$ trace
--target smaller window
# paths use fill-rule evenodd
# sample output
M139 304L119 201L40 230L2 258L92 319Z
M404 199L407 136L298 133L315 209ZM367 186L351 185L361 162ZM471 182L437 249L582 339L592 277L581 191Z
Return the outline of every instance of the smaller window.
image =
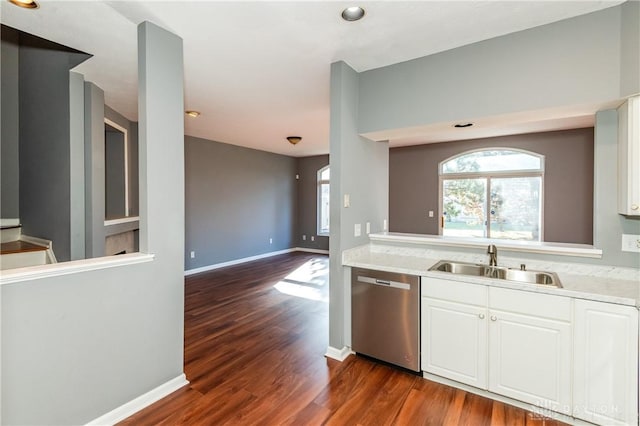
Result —
M330 167L326 166L318 171L317 176L317 198L318 202L317 209L317 234L328 236L330 231L329 224L330 210L329 206L330 194Z

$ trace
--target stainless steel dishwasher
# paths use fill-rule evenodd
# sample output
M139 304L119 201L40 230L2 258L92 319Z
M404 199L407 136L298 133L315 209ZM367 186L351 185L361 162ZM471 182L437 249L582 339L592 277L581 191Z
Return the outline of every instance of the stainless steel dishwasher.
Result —
M352 328L352 349L356 352L414 371L420 371L420 302L419 277L415 276L357 268L352 268L351 286Z

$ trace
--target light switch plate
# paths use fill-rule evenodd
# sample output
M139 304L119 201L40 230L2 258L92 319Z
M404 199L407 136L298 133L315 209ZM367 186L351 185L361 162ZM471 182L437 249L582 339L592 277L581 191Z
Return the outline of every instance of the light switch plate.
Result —
M350 195L348 194L344 194L344 201L343 199L344 208L349 208L350 206Z
M384 219L383 222L383 231L387 231L387 219Z
M361 236L361 224L355 224L354 229L354 236L357 237Z
M622 251L629 252L640 252L640 235L628 234L622 234Z
M367 235L370 234L371 231L370 226L370 222L366 222L366 233Z
M434 211L431 211L431 209L428 213L428 217L431 218L435 217L434 216Z

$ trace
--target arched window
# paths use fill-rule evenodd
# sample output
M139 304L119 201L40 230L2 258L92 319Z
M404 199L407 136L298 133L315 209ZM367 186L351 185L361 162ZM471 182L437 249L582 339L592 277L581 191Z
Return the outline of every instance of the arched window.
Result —
M464 153L450 158L440 163L440 211L442 219L440 225L441 234L447 236L542 241L542 201L544 169L544 156L527 151L504 148L488 148Z
M328 236L329 234L329 220L330 212L329 208L330 182L330 166L328 165L317 171L317 234Z

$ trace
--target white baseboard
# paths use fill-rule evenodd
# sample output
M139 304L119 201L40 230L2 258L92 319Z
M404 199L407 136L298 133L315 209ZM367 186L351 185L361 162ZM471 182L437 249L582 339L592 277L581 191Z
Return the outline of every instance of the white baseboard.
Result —
M337 360L341 362L345 360L348 356L354 353L349 347L345 346L341 349L339 349L329 346L324 356L330 358Z
M166 396L189 383L186 379L186 375L182 374L181 375L163 384L140 396L93 420L86 425L114 425Z
M230 261L187 270L184 272L184 276L188 276L221 268L236 265L261 259L292 252L299 251L322 254L328 254L328 250L310 249L296 247L272 252L264 253L259 255L242 258Z
M299 251L312 253L323 254L329 254L329 250L317 249L311 248L307 248L297 247L296 246L295 251Z
M283 254L292 252L296 250L295 248L290 248L292 249L287 249L278 251L270 252L262 254L220 263L206 266L185 271L184 275L187 276L199 273L213 270L229 266L237 265L243 263Z

